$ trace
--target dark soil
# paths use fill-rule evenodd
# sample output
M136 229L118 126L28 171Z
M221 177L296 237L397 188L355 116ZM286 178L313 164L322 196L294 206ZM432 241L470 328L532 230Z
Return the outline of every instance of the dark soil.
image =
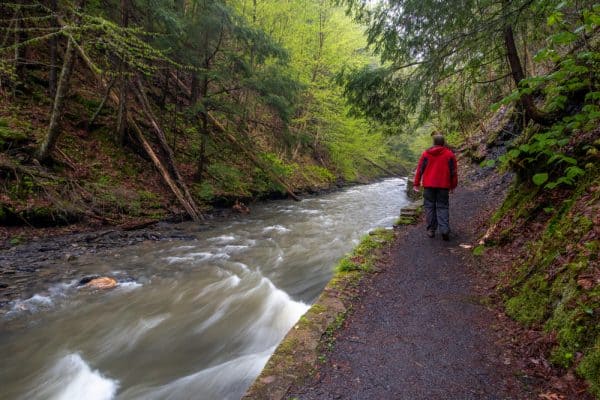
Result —
M426 236L423 223L406 228L400 235L378 274L362 284L360 297L341 329L335 333L333 350L325 352L326 360L318 369L311 380L301 387L292 388L287 399L405 399L409 400L428 399L525 399L538 397L524 391L524 382L517 379L516 363L507 347L502 345L505 335L492 309L484 306L486 297L479 297L477 288L486 285L476 271L471 249L461 247L460 243L474 246L492 209L500 205L506 184L499 178L484 179L479 174L477 183L464 186L451 196L451 223L453 230L449 243L442 240L438 234L433 240Z

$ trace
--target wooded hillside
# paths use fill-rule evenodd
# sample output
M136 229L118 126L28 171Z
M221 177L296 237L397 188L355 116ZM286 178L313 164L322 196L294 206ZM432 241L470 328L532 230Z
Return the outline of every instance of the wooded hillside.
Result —
M0 90L2 97L0 104L0 221L4 224L56 225L84 220L115 224L131 218L152 218L181 213L199 221L210 204L227 204L276 194L294 197L300 192L327 189L340 182L365 181L397 169L400 159L411 155L406 139L389 139L379 124L359 116L350 116L341 89L333 80L343 67L357 68L377 61L366 48L363 29L332 3L324 0L270 1L173 1L153 0L63 1L4 1L0 6Z

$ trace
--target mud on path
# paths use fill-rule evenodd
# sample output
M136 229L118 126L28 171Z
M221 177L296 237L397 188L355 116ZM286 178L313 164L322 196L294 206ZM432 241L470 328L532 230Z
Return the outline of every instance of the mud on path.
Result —
M309 382L288 392L287 399L361 399L405 399L409 400L460 399L524 399L532 396L524 394L511 369L510 353L500 345L502 332L492 312L483 306L476 289L481 279L475 271L471 250L462 248L460 244L474 244L491 210L501 202L505 184L500 179L491 177L485 181L478 175L476 184L467 184L451 195L451 226L453 231L449 242L443 242L439 234L433 239L426 237L423 223L406 228L397 240L380 271L362 285L360 298L341 329L336 334L333 349L326 353L327 359L318 369Z

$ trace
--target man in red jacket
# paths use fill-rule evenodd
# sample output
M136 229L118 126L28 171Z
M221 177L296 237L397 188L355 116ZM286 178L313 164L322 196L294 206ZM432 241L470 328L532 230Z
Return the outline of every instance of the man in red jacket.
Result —
M421 155L415 175L413 186L415 191L419 191L421 184L421 180L424 188L424 207L426 212L427 234L430 238L433 238L437 229L441 232L443 240L448 241L450 232L449 221L449 192L455 189L457 185L457 162L454 153L446 147L444 137L440 134L433 135L433 146L425 151Z

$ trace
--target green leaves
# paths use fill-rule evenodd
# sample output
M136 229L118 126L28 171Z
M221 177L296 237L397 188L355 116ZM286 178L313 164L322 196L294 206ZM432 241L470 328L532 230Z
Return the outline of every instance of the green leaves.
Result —
M571 32L567 31L562 31L550 36L550 40L553 44L558 45L565 45L573 43L578 37L577 35Z
M540 186L547 182L549 177L549 174L544 172L545 173L541 173L535 174L532 178L532 180L535 185Z

